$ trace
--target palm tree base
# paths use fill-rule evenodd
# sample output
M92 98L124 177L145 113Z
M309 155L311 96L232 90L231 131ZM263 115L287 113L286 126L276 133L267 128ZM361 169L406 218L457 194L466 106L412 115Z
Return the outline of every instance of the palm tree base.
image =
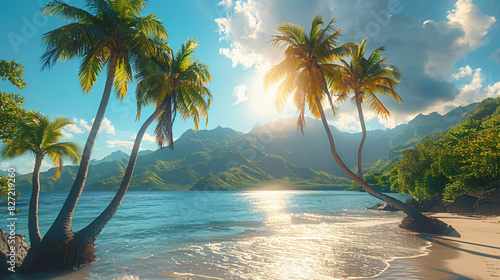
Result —
M77 269L96 260L97 258L94 252L95 244L81 241L73 238L56 244L46 244L42 243L37 249L29 251L27 256L19 271L20 274L29 274L46 271L60 271Z
M423 233L444 234L448 234L454 230L453 227L437 219L432 217L427 217L427 219L423 220L408 216L403 218L403 219L399 227L408 230L415 232Z

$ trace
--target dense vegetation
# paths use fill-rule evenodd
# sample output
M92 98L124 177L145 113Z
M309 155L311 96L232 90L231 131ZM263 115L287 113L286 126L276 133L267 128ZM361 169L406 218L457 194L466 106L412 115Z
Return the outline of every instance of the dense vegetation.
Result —
M463 122L444 131L428 135L424 138L413 148L404 150L402 155L392 159L384 158L375 163L368 165L368 169L372 172L366 176L366 180L376 188L382 191L393 191L409 193L418 198L426 198L442 195L445 200L452 200L458 195L471 192L478 192L491 187L498 187L500 175L500 98L488 98L479 103L474 109L467 111L463 114ZM359 185L352 183L350 189L355 190L360 190Z
M500 173L500 143L499 139L500 129L500 98L493 99L489 98L480 103L477 109L461 124L453 127L442 133L431 135L414 148L403 152L403 159L393 165L390 174L394 189L400 192L408 192L417 198L430 197L442 194L447 201L460 194L484 188L498 185Z

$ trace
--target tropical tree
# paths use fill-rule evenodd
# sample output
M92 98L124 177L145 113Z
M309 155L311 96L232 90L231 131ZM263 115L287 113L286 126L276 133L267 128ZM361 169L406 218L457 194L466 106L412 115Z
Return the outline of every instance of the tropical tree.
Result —
M30 154L35 155L35 164L32 176L32 190L29 209L29 218L28 223L29 235L32 248L37 248L41 242L41 237L38 225L38 200L40 189L39 174L44 157L51 159L53 165L56 166L54 173L55 180L59 179L63 166L63 159L67 159L76 164L79 160L79 155L81 151L77 144L70 142L59 142L62 135L61 129L67 125L72 124L67 118L61 117L52 120L40 113L30 112L26 122L20 125L16 131L16 135L13 139L6 141L0 151L0 157L4 160L9 160L23 155Z
M136 137L126 170L120 186L114 198L104 211L90 224L76 234L75 239L88 243L93 243L101 231L113 216L119 207L125 195L132 177L141 141L147 129L156 118L157 124L155 131L155 137L159 147L168 146L173 150L173 139L172 128L177 112L181 114L183 121L192 117L197 131L200 118L207 118L212 96L211 91L206 87L210 82L212 78L208 70L208 66L204 65L198 60L194 61L194 53L199 44L193 39L189 39L184 43L176 54L164 44L161 62L146 59L139 65L136 77L139 81L136 88L137 106L138 110L137 119L140 119L141 108L154 103L156 108L152 115L142 125Z
M138 72L136 76L139 81L136 90L138 109L137 119L139 119L142 107L151 104L155 105L156 109L141 127L136 137L126 170L118 191L106 209L91 223L76 233L72 239L57 247L46 252L42 252L40 256L50 256L50 259L38 257L39 262L34 262L29 259L23 263L24 272L52 269L58 267L71 268L80 266L95 260L94 243L99 234L117 211L125 195L132 177L140 146L141 141L147 129L154 120L159 120L155 132L156 140L160 146L167 145L172 148L173 141L172 132L172 125L178 111L184 120L192 117L197 130L200 119L207 117L212 95L210 91L206 86L211 80L211 76L208 71L208 67L194 60L194 52L198 45L193 39L184 43L176 55L163 43L159 43L164 50L157 59L141 58L140 63L136 64Z
M156 54L157 47L153 38L167 39L167 35L165 27L157 16L153 14L141 16L146 0L86 0L86 7L82 9L67 4L59 0L55 0L45 5L43 12L69 22L68 24L44 34L42 40L47 49L42 56L43 69L52 67L57 61L68 60L78 57L82 58L79 73L80 84L85 94L90 93L99 73L107 68L107 78L99 107L82 154L81 162L73 185L68 196L55 221L44 238L48 246L53 246L73 237L72 224L72 216L86 181L92 151L110 96L113 85L118 98L123 99L128 89L128 83L132 81L132 68L138 56L147 55L151 56Z
M23 98L19 94L0 92L0 140L5 141L10 140L15 136L15 132L18 124L22 123L27 112L20 106L24 104ZM23 78L24 71L23 66L15 61L10 61L0 60L0 78L3 82L7 80L19 89L23 89L27 84Z
M345 52L338 50L337 43L341 33L333 27L333 20L324 28L323 16L315 15L312 21L310 32L306 34L301 26L288 23L279 24L277 28L279 35L272 35L271 44L285 51L285 59L270 69L264 76L264 84L267 90L273 83L279 83L276 94L275 104L279 110L291 94L293 94L293 100L299 112L298 125L301 129L304 125L304 115L307 105L312 115L321 119L328 138L332 155L346 175L357 183L371 195L383 200L409 215L402 225L410 229L428 232L443 231L448 226L439 221L434 223L426 216L396 199L376 191L347 167L337 153L335 143L323 110L323 101L331 95L328 88L327 81L328 76L335 73L337 67L331 62Z
M349 51L349 62L344 58L340 58L341 64L336 68L334 73L328 73L328 83L331 90L339 93L338 97L335 101L340 103L351 97L351 101L355 102L357 108L362 131L362 137L358 151L358 177L363 180L362 163L362 152L366 137L366 127L362 107L362 103L366 103L377 115L387 119L390 115L389 111L381 102L377 95L388 95L398 102L402 102L402 100L395 90L395 87L401 79L401 74L399 69L393 65L386 65L387 59L383 58L382 53L384 49L383 47L376 49L367 60L364 56L366 42L366 38L360 45L356 44L352 45Z
M84 187L90 162L91 155L96 138L103 119L113 86L118 98L123 99L128 90L128 83L132 81L132 69L138 58L144 56L156 56L160 47L155 44L158 38L164 40L168 37L164 26L155 14L141 16L146 4L146 0L86 0L86 8L80 8L69 5L59 0L55 0L45 5L43 12L69 22L68 24L44 34L41 41L47 48L46 52L42 55L43 69L52 67L57 61L69 60L78 57L83 59L79 71L80 84L85 94L90 93L99 73L107 68L107 78L99 107L82 154L80 165L70 192L56 219L44 237L41 244L37 250L30 250L21 268L21 272L27 273L42 270L57 269L63 267L71 267L93 260L86 252L93 251L91 244L74 242L75 234L72 229L72 218L74 211Z

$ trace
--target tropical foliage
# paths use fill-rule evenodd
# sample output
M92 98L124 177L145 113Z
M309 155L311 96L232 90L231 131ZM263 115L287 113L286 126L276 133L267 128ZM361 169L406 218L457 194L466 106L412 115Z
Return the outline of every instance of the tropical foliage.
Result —
M26 111L21 107L24 103L23 98L19 94L0 92L0 140L4 141L12 139L14 137L16 128L23 120L26 115ZM7 80L19 89L23 89L27 84L23 78L24 69L22 65L14 61L10 61L0 60L0 76L3 82Z
M177 53L174 54L173 50L165 46L159 58L144 61L139 65L136 77L139 81L136 90L136 96L138 112L137 117L139 119L142 107L153 104L158 108L162 102L166 101L168 103L158 118L158 122L155 131L155 137L158 144L161 147L165 145L173 149L173 141L172 126L178 112L184 120L192 117L197 131L200 119L204 118L208 121L208 111L212 97L211 91L206 87L210 82L212 78L208 70L208 66L202 64L201 61L195 59L194 53L199 45L194 39L188 39L180 48Z
M470 115L463 123L454 127L443 133L435 134L423 141L415 148L404 151L402 160L394 164L391 174L395 189L401 192L408 192L418 198L444 194L444 199L451 200L457 195L486 187L499 185L500 171L500 98L494 99L489 98L483 101L475 112Z
M322 102L327 98L332 102L327 83L327 75L334 72L335 66L332 62L347 54L348 45L338 46L341 34L333 24L336 19L331 20L323 29L324 21L323 16L315 15L313 19L310 32L306 33L302 27L289 23L279 24L277 28L279 35L273 35L270 41L274 46L284 51L285 57L279 64L272 66L264 76L264 85L267 91L272 84L279 83L276 93L275 104L278 110L282 109L286 101L291 95L299 114L296 126L302 130L305 123L305 117L306 105L314 118L320 118L320 111L315 101L317 97Z

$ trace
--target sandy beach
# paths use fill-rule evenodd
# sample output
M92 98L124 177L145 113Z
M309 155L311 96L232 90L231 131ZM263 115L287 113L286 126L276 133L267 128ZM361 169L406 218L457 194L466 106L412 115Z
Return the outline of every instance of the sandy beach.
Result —
M421 279L432 280L449 279L464 280L468 279L481 280L500 279L500 217L468 216L445 213L430 214L453 226L457 231L445 236L420 234L419 237L431 242L432 246L428 247L429 254L425 256L411 259L398 259L391 262L389 269L375 279Z

